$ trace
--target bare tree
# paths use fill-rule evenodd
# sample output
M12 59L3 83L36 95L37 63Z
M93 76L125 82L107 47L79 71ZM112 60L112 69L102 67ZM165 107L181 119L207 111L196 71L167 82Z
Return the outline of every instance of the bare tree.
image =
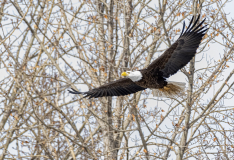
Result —
M153 1L113 0L105 1L101 0L61 1L48 0L30 1L2 0L0 7L0 76L0 159L108 159L148 159L213 159L233 159L234 147L233 140L234 136L233 129L234 124L232 99L234 94L233 87L234 82L233 75L234 27L232 17L224 8L228 5L233 5L233 2L216 0L207 1L199 0L189 1L174 0ZM90 99L81 99L82 95L73 96L66 91L71 87L80 90L87 90L120 78L121 72L125 70L134 70L146 67L177 39L181 31L182 23L200 14L202 19L206 18L206 23L209 29L202 42L195 57L181 72L180 81L187 80L188 85L185 97L153 97L150 89L132 95L121 97Z

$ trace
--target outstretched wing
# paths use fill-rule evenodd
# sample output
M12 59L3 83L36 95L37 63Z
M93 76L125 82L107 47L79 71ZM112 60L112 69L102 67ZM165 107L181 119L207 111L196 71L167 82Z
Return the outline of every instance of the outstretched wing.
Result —
M185 23L184 21L182 33L175 43L172 44L170 48L169 48L158 58L150 64L147 68L148 70L157 71L161 71L163 75L163 77L167 78L172 75L176 73L177 71L183 67L193 58L196 53L196 51L207 29L205 27L207 26L201 27L201 26L205 20L205 19L199 24L197 25L200 15L199 15L197 19L193 25L192 24L194 17L192 19L188 27L184 33Z
M106 96L122 96L138 92L139 91L147 89L135 84L131 79L127 78L121 78L121 79L105 84L99 87L86 92L79 92L73 89L68 91L73 94L81 94L85 95L84 98L86 97L93 98L93 97L96 98Z

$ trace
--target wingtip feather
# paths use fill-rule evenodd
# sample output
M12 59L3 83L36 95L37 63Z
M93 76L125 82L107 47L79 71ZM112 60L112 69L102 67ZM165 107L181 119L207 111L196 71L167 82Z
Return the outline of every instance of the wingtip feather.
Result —
M75 89L71 88L71 90L68 90L69 93L71 93L71 94L82 94L83 92L76 91ZM72 90L72 91L71 91Z
M183 27L182 31L180 35L180 38L182 36L185 28L185 20L183 23Z

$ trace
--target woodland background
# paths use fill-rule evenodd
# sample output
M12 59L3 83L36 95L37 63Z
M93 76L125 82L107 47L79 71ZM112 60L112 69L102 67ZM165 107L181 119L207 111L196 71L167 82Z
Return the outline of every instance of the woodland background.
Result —
M0 159L45 159L58 160L93 159L120 160L147 159L145 160L161 159L165 160L198 159L208 160L213 159L234 159L234 123L233 86L234 82L233 73L234 31L233 10L234 2L226 0L85 0L0 0L0 128ZM84 91L90 89L119 78L122 71L142 69L155 59L178 38L184 20L187 26L193 15L199 15L204 19L209 29L200 46L194 59L176 75L171 77L170 80L187 82L186 96L182 97L165 98L152 96L151 89L133 95L121 97L92 99L83 99L78 95L72 95L67 92L70 87Z

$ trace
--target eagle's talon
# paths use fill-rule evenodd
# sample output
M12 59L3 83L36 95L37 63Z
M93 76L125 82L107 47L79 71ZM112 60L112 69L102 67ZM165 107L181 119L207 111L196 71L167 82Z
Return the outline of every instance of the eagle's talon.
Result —
M164 87L163 89L167 91L168 90L170 90L170 88L165 86Z

